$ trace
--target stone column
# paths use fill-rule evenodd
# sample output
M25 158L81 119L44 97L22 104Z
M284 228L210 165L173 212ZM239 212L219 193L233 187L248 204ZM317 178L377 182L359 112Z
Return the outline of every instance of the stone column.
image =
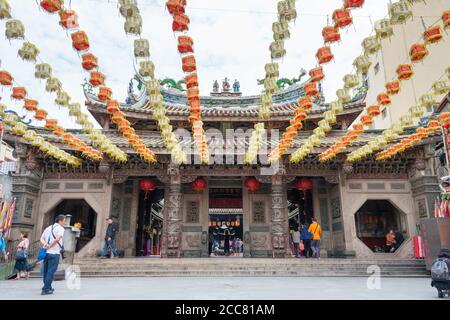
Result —
M274 241L274 247L277 248L278 247L278 243L280 240L281 247L289 258L290 256L290 250L288 241L289 239L287 216L287 207L285 183L281 175L272 175L271 200L271 206L272 212L271 221L272 225L271 227L272 241Z

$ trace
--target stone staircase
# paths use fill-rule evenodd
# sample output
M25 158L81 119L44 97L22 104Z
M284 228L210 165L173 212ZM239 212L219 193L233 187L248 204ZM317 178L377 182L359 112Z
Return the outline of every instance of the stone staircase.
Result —
M80 267L82 277L215 277L288 277L295 276L360 277L367 277L373 273L367 271L369 266L376 265L380 267L381 276L390 277L429 277L429 272L426 270L424 260L388 259L367 260L359 259L302 259L238 258L191 258L175 259L141 258L103 259L93 258L77 259L74 263Z

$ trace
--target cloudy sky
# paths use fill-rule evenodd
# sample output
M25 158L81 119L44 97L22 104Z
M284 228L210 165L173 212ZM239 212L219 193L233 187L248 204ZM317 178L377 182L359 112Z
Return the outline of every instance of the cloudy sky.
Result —
M189 35L194 38L201 94L208 95L215 79L221 81L224 77L239 80L244 95L258 94L262 89L255 81L264 77L264 64L270 61L269 45L272 40L272 23L277 19L275 0L188 0L187 13L191 19ZM100 69L107 77L107 85L113 89L115 98L125 100L128 82L134 73L133 37L125 35L123 28L124 19L120 16L117 6L117 0L71 0L72 8L78 12L80 28L88 33L92 51L99 59ZM78 54L72 49L70 37L58 24L59 16L47 14L38 8L35 1L9 1L12 7L13 16L24 23L27 40L37 45L41 49L40 59L53 65L53 74L61 80L64 88L72 97L72 101L85 104L81 85L88 74L82 70ZM290 78L297 77L301 68L308 70L316 65L315 52L322 44L321 29L330 21L333 10L342 6L342 0L297 0L298 19L291 26L291 37L286 43L287 54L280 64L280 76ZM367 0L364 8L353 11L354 25L341 32L343 42L333 45L335 61L325 66L326 78L323 85L327 100L334 99L336 89L341 88L343 75L352 71L352 60L361 53L361 40L372 32L372 22L387 16L387 0ZM155 64L157 77L161 79L167 77L178 80L182 78L181 61L177 51L176 40L171 30L172 20L165 8L165 0L138 0L143 20L143 37L150 40L151 58ZM22 46L22 41L9 41L3 36L0 40L0 51L1 67L12 72L17 83L27 87L30 98L38 99L49 112L49 116L58 118L61 124L68 128L77 127L67 110L54 104L54 95L45 92L45 82L34 79L34 65L19 58L16 51ZM10 90L3 87L0 91L1 101L23 115L22 103L9 100ZM0 24L4 35L5 19ZM34 120L33 125L43 125Z

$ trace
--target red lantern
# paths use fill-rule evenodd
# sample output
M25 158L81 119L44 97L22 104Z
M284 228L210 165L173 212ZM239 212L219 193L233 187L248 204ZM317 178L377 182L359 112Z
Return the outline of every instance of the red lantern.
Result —
M13 99L22 100L26 97L27 93L26 89L23 87L13 87L12 90L12 94L11 96Z
M111 118L112 122L116 124L117 124L122 120L124 119L124 115L121 111L117 111L115 112L114 112L112 117Z
M446 28L450 27L450 11L448 10L444 12L442 16L442 20L445 28Z
M391 103L391 101L389 95L385 93L382 93L377 96L377 100L380 105L387 105Z
M49 130L53 130L52 131L56 129L57 127L58 121L55 119L46 119L45 128Z
M320 64L324 64L330 62L334 57L329 46L326 46L319 48L316 54L317 59L319 63Z
M307 117L307 115L305 111L301 107L296 109L294 114L295 116L295 120L299 120L302 121L306 119Z
M348 136L343 136L340 141L342 145L347 146L351 144L352 142L352 138L351 138Z
M37 109L35 112L34 118L38 120L43 120L45 119L47 115L47 111L46 111L43 109Z
M343 9L338 9L333 12L333 20L335 24L335 27L342 28L351 24L352 22L352 18L349 10L342 8Z
M90 73L90 77L89 82L92 86L96 86L103 85L104 83L105 75L102 73L97 71L93 71Z
M240 226L240 222L238 219L235 223L236 227L239 227Z
M153 180L149 179L143 179L139 181L139 186L142 191L144 191L145 195L145 199L147 199L148 193L156 189L156 184Z
M368 115L363 115L361 118L361 123L365 126L370 126L374 123L373 122L372 116Z
M63 4L63 0L42 0L40 3L40 5L43 9L49 13L53 13L57 11L61 10Z
M429 28L425 31L423 36L424 36L425 43L435 43L440 41L443 37L442 32L441 34L441 29L439 25L432 27Z
M314 96L318 94L318 90L315 82L310 82L312 83L305 84L303 87L304 90L306 95L309 96Z
M187 31L189 27L188 26L190 22L190 21L189 17L182 13L181 14L177 14L173 15L173 21L172 28L174 32L179 31L177 32L182 32Z
M364 0L344 0L343 7L347 9L350 8L358 8L363 6L364 2Z
M58 126L54 129L53 134L57 136L62 136L65 132L64 128L60 126Z
M13 78L9 72L5 71L1 70L3 71L0 71L0 84L5 85L3 86L8 86L12 85L13 79Z
M319 67L312 69L309 72L309 74L311 78L311 82L318 82L324 79L325 76L323 72L323 68L319 66Z
M411 46L409 54L410 54L411 61L416 62L423 60L423 59L428 53L428 52L424 44L418 43L416 44L414 44Z
M185 12L186 0L168 0L166 4L166 6L168 10L171 15L182 14Z
M183 59L182 60L182 68L184 72L188 73L196 71L196 61L194 56L192 55L181 58Z
M73 48L77 50L78 51L84 51L88 49L89 49L89 42L87 34L83 31L78 31L71 34Z
M107 87L100 87L99 90L98 97L101 101L110 100L111 98L112 93L112 89L111 89Z
M24 107L27 111L31 111L33 112L37 110L38 102L37 100L27 99L25 99L24 102Z
M94 68L98 67L98 63L97 59L94 55L90 53L86 53L81 56L82 58L82 66L85 70L89 71L93 69Z
M331 26L326 26L328 27L324 27L322 31L322 35L324 40L324 43L331 43L335 42L340 41L341 37L338 28Z
M116 112L120 112L119 102L116 100L107 100L106 104L107 106L107 112L110 113L115 114Z
M359 123L357 123L352 126L354 130L357 134L359 134L363 133L364 129L364 128L363 124Z
M193 190L197 192L201 192L207 188L207 182L204 178L200 177L191 182L191 186Z
M71 10L62 10L59 12L60 20L59 24L66 29L73 29L78 27L78 17L75 11Z
M313 106L312 98L310 96L306 96L299 99L299 106L304 109L307 110L311 109Z
M367 108L367 113L371 116L373 117L376 116L380 115L380 107L377 105L373 105L368 107Z
M395 81L387 83L386 84L387 93L390 95L398 94L400 90L400 82L397 80L395 80Z
M410 64L403 64L399 65L396 71L397 75L398 73L398 78L401 80L407 80L411 78L413 74L412 67Z
M313 184L312 180L306 178L302 178L298 180L297 180L295 184L295 187L299 190L300 190L304 192L308 190L311 190L313 186Z
M199 101L199 96L200 92L197 86L193 88L189 88L187 91L187 95L189 103L190 102L195 101Z
M251 178L247 178L244 182L244 187L251 192L255 192L256 191L261 187L261 182L256 179L257 178L252 177Z
M178 39L178 50L180 54L191 53L193 53L193 41L191 37L187 36L179 36Z
M185 76L186 86L188 89L196 87L198 87L198 78L197 73L192 73L190 74Z

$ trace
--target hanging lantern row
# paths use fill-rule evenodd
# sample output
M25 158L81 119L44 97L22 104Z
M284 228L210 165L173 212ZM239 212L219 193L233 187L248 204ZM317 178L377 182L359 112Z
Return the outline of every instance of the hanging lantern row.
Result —
M249 147L245 155L244 159L244 163L246 164L250 164L254 162L256 160L258 152L262 143L262 139L265 132L264 125L264 123L259 123L254 126L254 129L251 136L249 140Z
M232 227L239 227L241 224L240 220L232 221L220 221L212 220L214 221L209 221L208 224L209 227L219 227L223 226Z
M407 113L401 116L398 122L393 124L390 129L384 130L382 134L374 140L369 142L368 144L350 153L347 157L348 160L352 162L357 161L379 150L388 143L397 138L397 135L402 133L404 131L404 127L408 127L414 125L415 119L420 118L424 114L427 107L431 107L437 103L437 97L450 91L450 84L445 80L438 80L433 83L431 91L424 94L419 98L420 104L410 107ZM321 155L321 160L325 161L331 159L338 153L343 151L342 149L337 152L332 150L333 146ZM444 127L446 126L445 122L446 112L439 119ZM435 126L436 122L430 122L430 126ZM449 120L449 127L450 125L450 118Z
M414 74L413 68L411 64L400 64L396 69L397 79L391 82L385 83L386 91L377 95L377 105L372 105L366 108L366 114L361 117L360 121L363 126L371 126L373 123L373 118L379 116L381 106L386 106L391 104L391 96L399 93L401 86L401 81L409 80ZM443 36L439 31L441 26L434 26L426 30L424 34L424 44L418 43L412 45L409 54L412 62L422 61L428 55L428 51L426 45L430 43L435 43L442 40ZM425 113L426 109L432 106L436 103L434 95L430 94L425 94L419 98L420 104L416 106L412 106L408 111L407 115L400 119L402 126L407 126L412 125L414 118L419 118ZM327 161L333 159L338 154L344 151L350 144L347 142L348 137L347 134L331 147L319 155L321 161ZM431 34L435 35L439 33L440 37L436 37L436 41L427 39ZM381 145L372 141L372 146L375 146L379 149ZM437 85L444 87L444 91L447 86L445 82ZM355 133L351 133L352 138Z
M179 164L187 162L187 156L183 151L174 133L170 124L170 120L166 115L166 110L160 90L159 82L155 79L154 74L155 67L150 58L149 40L140 38L142 27L142 19L136 0L121 0L119 3L119 10L121 14L125 19L124 29L126 34L132 34L138 36L134 41L134 52L135 58L139 60L139 75L143 78L152 110L152 114L161 132L161 136L165 146L171 155L173 162ZM136 144L138 139L133 128L127 126L125 121L124 134L130 144ZM108 88L101 87L99 91L98 98L105 101L111 99L112 91ZM182 49L187 49L188 46L186 42ZM143 149L138 145L139 151ZM96 59L92 63L97 64ZM121 110L118 107L116 111Z
M72 44L73 48L80 54L82 60L81 64L83 68L90 73L89 82L93 87L99 87L99 100L106 102L108 113L110 113L112 122L117 125L119 130L124 138L126 138L135 151L148 163L152 163L156 162L156 156L144 143L140 137L134 133L134 130L126 119L124 113L120 111L118 100L112 100L113 91L105 85L106 76L98 70L99 65L97 57L90 52L90 43L87 33L80 29L78 25L78 15L74 10L70 10L64 7L64 1L61 1L58 10L60 14L60 25L67 30L74 30L71 34ZM136 39L134 42L134 53L136 58L140 57L145 58L149 58L149 44L147 40L143 39ZM139 12L136 5L136 1L130 0L120 0L119 3L121 14L128 18ZM127 155L115 146L109 143L100 145L100 149L110 155L112 154L117 161L126 161ZM88 136L95 141L103 141L103 136L99 130L94 130L92 126L88 125L84 129L89 132ZM137 32L136 24L139 24L139 19L129 20L125 22L125 31L128 33L133 33L132 28L135 28L134 32ZM53 13L44 8L41 2L41 6L46 12ZM82 117L79 121L88 124ZM73 110L73 114L79 113L77 110Z
M21 122L20 121L17 115L9 113L5 115L6 106L0 104L0 116L3 118L5 125L9 126L11 133L16 135L21 136L33 146L37 148L44 153L45 156L50 156L58 160L58 161L66 163L74 167L79 167L81 164L81 160L56 147L48 142L42 137L37 134L34 130L29 129L27 125Z
M189 30L190 18L185 14L186 0L167 0L166 7L173 18L172 29L176 34L178 46L178 50L181 56L182 64L182 69L185 74L185 79L187 87L187 99L190 107L188 120L191 124L195 143L202 163L209 163L209 154L208 147L202 121L201 120L201 111L200 94L196 61L194 53L194 44L193 39L185 34L181 35Z

